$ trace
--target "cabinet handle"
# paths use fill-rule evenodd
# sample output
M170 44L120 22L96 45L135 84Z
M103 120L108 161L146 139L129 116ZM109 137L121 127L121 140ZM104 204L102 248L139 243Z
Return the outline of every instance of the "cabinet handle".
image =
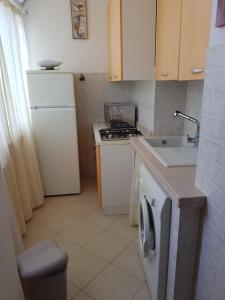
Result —
M113 78L117 79L119 77L116 75L114 75Z
M204 70L203 68L192 68L192 71L191 69L192 74L199 74L205 71Z
M166 77L170 74L167 72L161 72L161 75L164 77Z

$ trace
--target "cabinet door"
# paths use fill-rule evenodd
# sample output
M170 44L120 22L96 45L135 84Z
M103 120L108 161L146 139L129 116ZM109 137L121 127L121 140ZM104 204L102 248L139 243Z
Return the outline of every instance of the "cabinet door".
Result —
M157 0L157 12L156 51L156 80L178 80L179 58L180 36L181 9L181 0Z
M109 79L113 81L117 81L122 80L122 0L109 0L108 5L108 9L109 31Z
M135 0L122 0L122 22L123 44L123 80L151 80L155 79L155 33L156 11L156 5L155 0L143 0L139 1Z
M109 215L116 214L126 214L129 212L130 198L131 181L132 175L132 150L130 144L118 145L104 145L100 146L101 160L101 170L102 192L102 202L104 213Z
M195 80L204 79L204 74L206 59L206 49L208 49L211 18L211 0L182 0L182 10L181 33L180 53L179 74L179 80Z

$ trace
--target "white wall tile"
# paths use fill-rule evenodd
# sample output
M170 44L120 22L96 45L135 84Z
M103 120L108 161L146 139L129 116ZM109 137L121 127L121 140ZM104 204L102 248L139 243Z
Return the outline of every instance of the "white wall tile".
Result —
M185 101L185 108L184 112L188 115L189 115L195 118L200 121L201 115L202 105L203 89L204 81L191 81L187 82L187 89ZM185 120L184 123L184 135L188 135L188 134L194 137L196 132L196 125L192 123L189 121Z
M197 168L196 184L206 195L208 199L207 209L204 220L203 236L202 240L200 261L197 285L197 299L224 299L225 289L225 203L225 110L225 45L209 48L207 56L207 67L205 84L204 88L203 105L201 123L201 134L198 163Z

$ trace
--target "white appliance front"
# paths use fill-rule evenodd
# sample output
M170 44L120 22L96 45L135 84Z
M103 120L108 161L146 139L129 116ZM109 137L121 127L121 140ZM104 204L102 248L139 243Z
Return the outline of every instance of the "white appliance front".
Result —
M168 266L169 240L171 211L171 201L162 190L148 171L144 165L141 166L139 178L139 199L140 203L139 214L139 252L149 288L151 294L152 300L166 300L166 295L167 278Z
M131 183L132 171L132 164L133 160L132 151L131 145L129 143L125 144L112 144L106 145L100 145L101 161L101 169L102 191L102 199L103 211L105 215L129 214L129 204Z
M60 73L56 71L28 71L28 84L30 95L30 107L49 106L74 106L75 104L74 81L73 74L68 72L64 72Z
M46 196L51 195L71 194L80 193L80 181L79 170L78 149L76 123L76 112L75 108L39 108L37 109L32 109L31 112L35 138L40 168L44 189L44 193Z

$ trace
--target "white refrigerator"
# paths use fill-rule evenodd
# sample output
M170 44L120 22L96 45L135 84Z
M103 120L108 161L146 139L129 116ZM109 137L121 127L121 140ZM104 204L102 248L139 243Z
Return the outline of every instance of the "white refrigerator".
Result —
M57 71L28 71L27 73L31 113L34 135L44 190L46 196L56 195L75 194L80 193L80 178L79 167L78 146L77 131L76 110L73 73Z

